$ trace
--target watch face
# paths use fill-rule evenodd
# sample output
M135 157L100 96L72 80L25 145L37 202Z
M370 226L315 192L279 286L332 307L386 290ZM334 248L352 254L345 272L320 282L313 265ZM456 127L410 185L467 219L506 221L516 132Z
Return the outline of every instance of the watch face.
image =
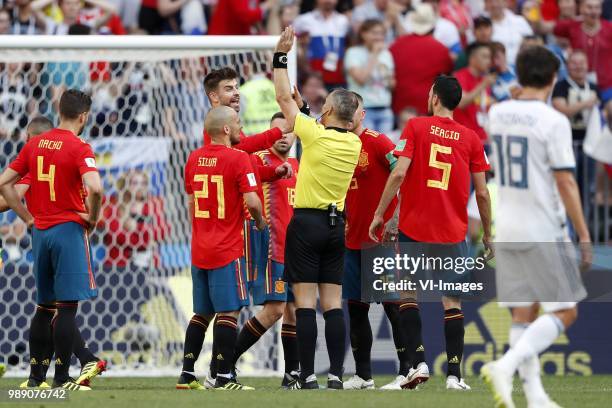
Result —
M281 57L280 55L279 61L284 64L287 64L288 60L287 55L282 55Z

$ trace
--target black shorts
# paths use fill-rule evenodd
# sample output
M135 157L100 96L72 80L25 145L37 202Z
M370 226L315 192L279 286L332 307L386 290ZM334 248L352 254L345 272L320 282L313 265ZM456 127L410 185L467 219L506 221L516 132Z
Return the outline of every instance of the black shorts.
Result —
M343 277L344 250L344 241L345 229L343 217L338 215L335 227L329 225L328 210L306 209L295 209L294 214L287 228L285 250L285 266L284 277L287 282L294 283L328 283L341 285Z

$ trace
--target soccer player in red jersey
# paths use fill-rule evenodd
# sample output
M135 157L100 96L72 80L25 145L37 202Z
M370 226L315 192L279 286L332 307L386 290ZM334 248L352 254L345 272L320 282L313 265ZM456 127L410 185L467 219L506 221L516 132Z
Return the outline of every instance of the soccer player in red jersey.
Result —
M456 78L449 76L438 76L429 92L428 110L431 116L412 119L407 124L395 151L398 162L388 179L382 196L369 229L370 238L378 241L377 232L384 224L384 213L401 187L401 198L399 219L400 241L411 245L405 245L410 256L417 257L424 255L443 259L447 257L458 260L467 256L467 245L465 241L467 229L467 206L470 190L470 178L471 174L484 231L483 242L486 249L490 251L491 230L490 199L486 184L485 173L490 167L479 137L471 130L453 121L453 111L461 101L462 91ZM447 389L470 390L461 377L460 366L463 351L464 328L460 297L461 291L442 291L442 302L445 310L444 323L447 357ZM417 353L412 361L413 367L404 385L410 387L427 380L430 371ZM454 283L462 283L461 279L469 278L469 273L458 274L453 270L434 270L435 277ZM401 311L403 321L405 311Z
M57 310L54 304L38 305L36 310L41 312L40 325L44 326L48 321L50 330L46 331L45 346L45 353L42 360L30 359L30 374L28 380L21 384L19 388L48 388L46 381L46 375L54 350L53 337L52 333ZM80 330L76 330L73 352L81 364L81 374L77 380L77 384L89 386L93 378L106 370L106 361L100 360L91 352L82 338ZM27 140L53 129L52 121L43 116L39 116L32 119L26 128ZM29 174L19 180L15 185L19 198L25 198L26 204L32 200L29 190L31 182ZM32 335L38 331L30 329L29 350L37 349L40 339ZM9 207L4 199L0 194L0 212L8 211Z
M226 106L219 106L208 112L205 122L205 130L211 137L211 144L198 149L191 153L185 167L185 189L189 196L190 215L192 222L192 269L194 314L186 331L183 366L176 388L181 389L204 389L195 376L194 366L202 347L206 330L213 316L217 314L213 332L218 370L214 387L230 390L253 389L238 383L232 376L231 371L237 335L237 319L241 308L248 305L242 231L245 203L259 230L265 229L265 221L262 216L261 203L257 194L257 181L247 154L230 146L240 138L240 120L236 111Z
M356 371L354 376L343 383L344 389L374 389L371 369L372 330L368 316L370 305L362 292L361 250L378 245L369 236L369 226L384 188L384 183L397 163L397 159L394 155L395 144L385 135L363 127L363 120L366 113L363 107L363 98L356 93L360 103L355 116L353 133L359 135L362 145L358 164L348 191L345 204L346 214L346 227L344 269L342 292L348 306L351 347L355 361ZM399 319L399 310L416 305L414 301L397 303L389 301L383 303L384 310L391 323L394 340L400 364L398 376L394 381L380 388L387 390L401 389L400 385L408 374L410 366L405 344L406 339L402 332ZM384 215L385 228L384 241L394 241L397 235L397 218L392 218L397 206L396 197L389 206ZM394 254L393 248L389 248L390 255ZM382 238L382 232L378 238Z
M296 174L298 167L298 160L288 157L295 137L292 133L288 133L274 144L272 148L259 152L252 156L255 160L255 167L267 166L277 168L287 162L294 171L290 176L263 182L261 188L264 212L269 228L269 239L265 251L266 263L251 280L251 289L254 305L263 305L263 309L247 322L239 334L234 359L234 365L243 353L253 346L267 330L283 317L283 324L281 333L285 362L285 375L281 385L285 387L298 376L299 361L295 331L295 308L292 295L287 284L283 278L286 229L293 213L293 203L295 195ZM271 119L271 126L283 127L287 124L283 114L278 112Z
M88 386L81 386L69 377L70 359L75 338L78 301L92 298L98 295L90 259L89 242L87 230L95 226L99 216L102 194L102 186L91 147L78 137L86 125L91 105L91 97L77 90L68 90L61 96L59 105L60 123L58 127L31 139L24 147L16 159L0 177L0 191L9 205L28 226L33 226L33 251L38 305L56 304L57 318L53 334L55 357L54 387L61 387L71 390L90 390ZM45 354L45 333L49 331L48 317L42 317L43 311L39 309L33 318L31 328L36 332L32 336L41 340L30 351L31 357L40 362ZM29 208L23 205L14 184L29 173L31 177ZM87 206L83 199L87 190Z

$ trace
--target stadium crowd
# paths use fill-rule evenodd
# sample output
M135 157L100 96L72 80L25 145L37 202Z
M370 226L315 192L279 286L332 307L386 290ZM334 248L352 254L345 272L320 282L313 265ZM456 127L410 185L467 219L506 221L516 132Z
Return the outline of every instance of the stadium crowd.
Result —
M426 114L427 93L434 78L441 73L454 73L465 92L455 116L457 121L475 130L487 146L490 140L487 131L487 112L493 104L515 96L520 91L514 70L515 57L521 48L530 44L545 44L562 62L551 104L571 120L580 187L588 218L610 210L606 188L612 175L611 161L600 163L584 154L582 147L593 112L599 107L602 119L594 122L605 128L612 120L612 0L380 0L177 0L0 0L0 34L13 35L50 34L54 35L87 34L235 35L278 34L289 25L293 25L298 36L299 90L317 117L330 90L341 85L362 95L367 114L364 126L387 134L396 142L405 123L413 116ZM70 87L95 91L90 137L123 136L167 136L180 141L201 141L202 119L208 107L201 81L205 69L186 61L174 61L154 71L143 63L92 63L59 62L40 65L17 63L0 65L0 168L13 159L25 140L24 129L28 119L39 113L54 118L55 102L62 91ZM241 71L243 79L252 79L242 86L243 121L247 135L262 130L252 123L266 123L277 108L273 98L248 104L249 99L273 86L269 78L256 77ZM13 249L24 235L11 218L0 218L0 229L11 241L3 243ZM249 89L245 86L257 78L268 82ZM190 106L187 112L175 106Z

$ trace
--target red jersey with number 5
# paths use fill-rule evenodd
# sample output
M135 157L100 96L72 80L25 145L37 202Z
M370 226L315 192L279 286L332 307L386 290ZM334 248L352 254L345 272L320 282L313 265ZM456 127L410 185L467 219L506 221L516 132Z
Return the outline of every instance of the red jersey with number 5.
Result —
M243 255L243 230L244 210L242 193L257 191L257 181L248 154L244 152L223 145L211 144L193 151L189 157L185 167L185 191L192 196L194 211L192 221L192 264L202 269L212 269L225 266Z
M456 243L464 240L467 232L467 206L470 190L470 177L471 173L488 171L490 167L482 144L477 134L473 131L448 118L434 116L414 118L407 123L394 154L413 159L401 187L399 228L402 233L417 241L435 243Z
M76 222L84 226L84 222L78 214L86 212L84 200L86 194L81 175L91 171L97 171L94 154L89 144L85 142L68 130L58 129L53 129L31 139L24 147L10 167L22 176L30 175L30 187L28 191L28 208L35 220L35 227L39 229L47 229L59 224L70 222Z
M345 244L347 248L356 250L375 244L369 237L369 226L385 186L386 181L397 160L393 153L396 145L385 135L366 128L359 136L362 146L357 166L347 193L345 205L346 219L346 233ZM385 223L392 217L397 205L397 198L394 198L384 215ZM383 236L380 230L379 239Z

